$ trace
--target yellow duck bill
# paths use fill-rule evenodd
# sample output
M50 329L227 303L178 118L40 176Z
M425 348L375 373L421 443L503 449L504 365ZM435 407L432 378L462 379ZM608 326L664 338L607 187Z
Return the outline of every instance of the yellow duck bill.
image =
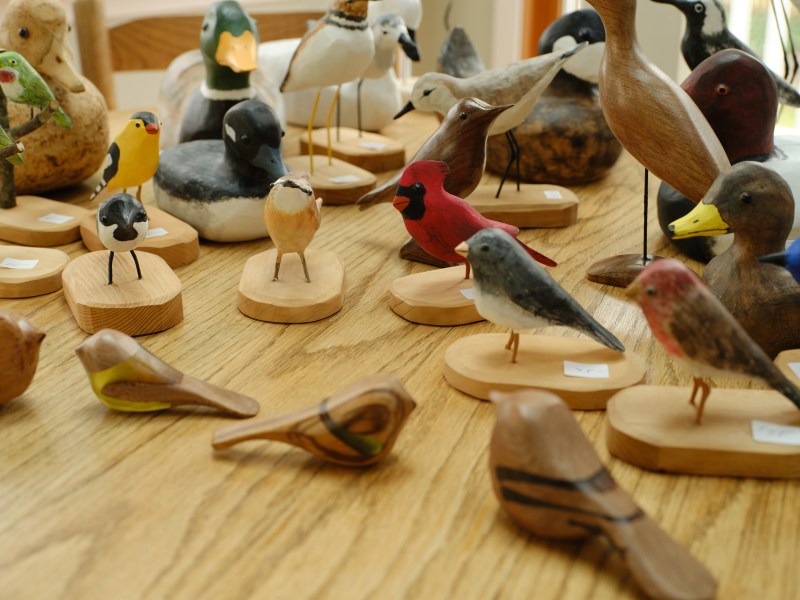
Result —
M727 234L731 228L722 218L716 206L712 204L707 204L703 202L699 202L692 211L683 217L672 222L668 227L673 240L678 240L701 236L713 236Z

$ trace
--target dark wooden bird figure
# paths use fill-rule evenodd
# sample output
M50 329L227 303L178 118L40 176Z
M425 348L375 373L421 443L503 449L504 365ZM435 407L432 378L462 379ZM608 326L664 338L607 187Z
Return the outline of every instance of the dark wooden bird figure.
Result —
M510 394L493 393L496 421L490 445L490 470L495 493L501 506L518 525L538 536L559 539L582 539L596 535L604 538L625 564L647 597L677 599L709 599L715 597L716 583L710 573L652 520L616 482L600 460L591 444L562 400L549 392L532 390Z
M328 462L348 467L365 467L381 461L389 454L408 417L417 405L399 381L390 374L377 374L362 379L331 397L324 400L321 404L268 420L234 426L217 431L214 435L212 444L215 449L222 450L244 441L258 439L276 440L297 446Z
M45 334L31 323L23 314L11 309L0 309L0 405L5 403L23 394L33 380L39 361L39 350Z

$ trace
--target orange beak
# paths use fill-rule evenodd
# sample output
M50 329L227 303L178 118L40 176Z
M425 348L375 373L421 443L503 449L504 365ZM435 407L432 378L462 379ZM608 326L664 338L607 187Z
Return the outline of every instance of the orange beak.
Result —
M408 205L410 203L410 199L406 197L402 196L395 196L393 201L393 205L397 210L402 212Z
M157 134L159 131L159 125L156 123L150 123L145 126L146 133L151 134Z

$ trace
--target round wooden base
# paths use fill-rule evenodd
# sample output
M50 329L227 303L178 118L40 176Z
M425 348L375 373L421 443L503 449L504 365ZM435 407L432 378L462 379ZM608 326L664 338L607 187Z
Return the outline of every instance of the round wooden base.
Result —
M401 143L376 133L362 131L360 136L357 129L345 127L337 128L331 128L331 144L333 156L373 173L399 169L405 165L405 148ZM322 128L312 131L312 143L314 147L314 154L320 156L327 156L327 131ZM300 136L301 153L309 154L307 136Z
M393 311L408 321L425 325L452 326L471 323L483 320L476 310L472 294L474 283L472 279L465 279L465 265L459 265L452 267L428 271L407 276L394 280L390 287L390 305Z
M538 335L521 335L516 363L511 363L511 350L505 349L509 334L473 334L455 342L446 350L444 375L449 384L462 392L488 401L490 391L511 391L534 388L555 392L571 409L586 410L604 409L609 399L621 389L641 383L646 375L646 365L638 356L630 352L620 353L607 348L592 340ZM564 360L585 365L607 365L609 378L589 378L564 375Z
M578 197L569 189L553 185L524 184L518 192L513 182L507 181L499 199L495 198L497 185L480 185L466 198L467 202L487 218L514 225L521 228L557 228L569 226L576 222L578 214Z
M601 260L591 265L587 271L587 279L593 282L620 287L627 287L643 269L650 265L653 261L662 258L648 254L643 262L641 254L620 255Z
M107 284L108 251L89 253L76 258L63 271L63 284L65 298L80 328L89 333L94 333L104 328L113 328L129 335L142 335L165 330L179 323L183 318L181 282L164 260L154 254L143 252L136 254L141 267L142 279L137 279L134 263L129 253L115 253L112 285Z
M688 403L691 387L665 386L638 386L619 392L609 403L607 413L607 444L611 454L640 467L658 471L705 475L771 478L800 478L800 446L756 442L753 438L753 420L795 427L800 426L800 412L783 395L771 390L757 390L713 388L707 401L701 425L695 423L695 408Z
M0 250L0 298L22 298L47 294L59 290L62 286L62 272L70 260L68 255L60 250L45 248L36 248L17 246L9 246L1 245Z
M28 246L47 247L67 244L80 239L79 227L80 221L88 211L84 208L65 202L60 202L36 196L21 195L16 198L17 207L7 209L0 209L0 240Z
M375 186L377 179L372 173L334 157L329 164L327 153L313 156L314 168L311 177L311 185L317 197L323 198L323 202L328 205L340 205L353 204L363 195ZM311 173L310 159L308 155L291 157L285 161L291 170Z
M199 257L199 237L197 231L187 224L166 212L152 205L148 205L146 209L149 221L149 233L147 238L138 246L137 251L150 252L162 258L172 269L189 264ZM80 222L80 234L84 244L90 251L102 251L104 247L96 232L96 210L84 216Z
M306 249L305 256L311 282L306 282L301 262L297 253L283 254L278 281L273 281L273 277L277 250L273 248L250 258L246 263L240 281L238 293L238 308L244 314L256 320L280 323L304 323L316 321L332 315L339 311L343 304L345 280L344 264L338 256L331 251Z

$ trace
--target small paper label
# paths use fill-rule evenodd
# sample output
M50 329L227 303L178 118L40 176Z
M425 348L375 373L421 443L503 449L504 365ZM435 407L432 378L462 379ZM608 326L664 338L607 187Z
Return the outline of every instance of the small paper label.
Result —
M377 151L385 149L388 145L386 143L376 142L363 142L358 145L362 148L369 150Z
M2 262L0 262L0 267L8 268L11 269L28 270L34 269L38 264L39 260L35 259L25 260L10 258L4 258Z
M799 379L800 379L800 363L795 362L793 363L788 363L788 365L791 370L795 376Z
M163 228L156 228L152 229L149 229L145 237L150 238L160 237L168 235L169 232Z
M63 224L73 220L73 217L56 213L50 213L43 216L38 219L39 221L57 224Z
M463 296L468 299L473 300L474 300L475 294L474 288L466 288L468 289L464 289L460 290Z
M558 190L545 190L544 193L545 198L550 199L562 199L563 197L560 191Z
M800 427L781 425L757 420L753 420L751 424L752 426L752 435L755 442L785 445L800 446Z
M564 360L564 376L597 379L605 379L609 378L609 368L607 364L590 364L580 363Z
M330 182L339 184L356 182L360 179L354 175L344 175L342 176L330 177L329 180Z

